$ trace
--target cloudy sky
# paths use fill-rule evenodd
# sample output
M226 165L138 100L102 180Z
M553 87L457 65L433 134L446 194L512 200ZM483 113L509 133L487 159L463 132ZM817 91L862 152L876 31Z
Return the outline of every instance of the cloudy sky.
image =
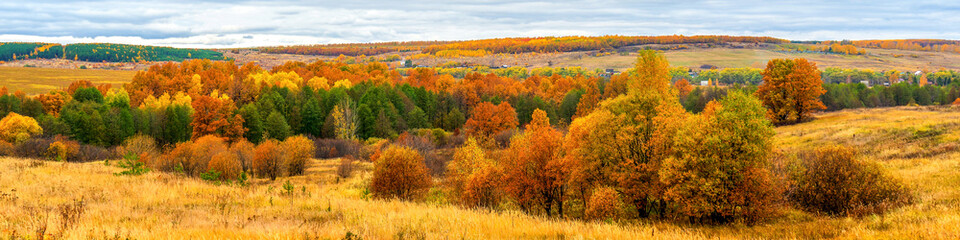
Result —
M926 38L960 39L960 1L894 1L886 0L864 1L693 1L671 0L635 1L549 1L531 2L488 0L463 1L453 0L435 2L419 1L344 1L340 2L296 0L282 1L179 0L155 1L109 0L66 1L58 0L5 0L0 3L0 41L29 41L69 43L82 42L104 42L189 47L241 47L275 45L424 40L460 40L486 38L527 36L712 34L770 36L799 40L881 39Z

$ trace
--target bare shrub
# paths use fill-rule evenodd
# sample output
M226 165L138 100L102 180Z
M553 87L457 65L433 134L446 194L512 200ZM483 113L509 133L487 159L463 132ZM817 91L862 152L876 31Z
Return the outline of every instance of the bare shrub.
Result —
M406 133L402 133L397 140L397 144L403 146L408 147L419 152L421 156L423 156L425 164L430 171L431 175L437 177L442 177L445 172L448 159L440 158L435 151L436 147L432 141L430 136L419 136Z
M36 159L43 158L49 148L49 145L54 142L52 139L35 138L31 138L22 142L15 147L15 156L23 158L34 158Z
M314 139L315 151L316 151L315 156L318 158L340 158L346 156L360 156L362 145L354 140L336 139Z
M355 171L356 165L355 160L350 157L344 157L340 159L340 163L337 167L336 172L339 178L348 178L352 176L354 169Z
M81 199L75 200L71 203L65 203L58 206L58 212L60 216L60 232L58 235L62 236L67 231L75 227L85 210L85 204L82 198Z

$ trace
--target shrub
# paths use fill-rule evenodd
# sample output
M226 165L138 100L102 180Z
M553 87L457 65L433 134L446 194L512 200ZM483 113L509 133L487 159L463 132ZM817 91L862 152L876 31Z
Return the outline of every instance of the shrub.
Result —
M157 154L157 148L156 141L152 137L145 135L136 135L129 138L124 141L123 145L117 148L117 155L124 156L131 155L140 156L145 155L152 156ZM147 159L139 159L139 161L143 162Z
M69 143L62 141L56 141L50 144L45 155L49 159L56 161L68 161L68 158L72 158L76 155L78 150L78 146L74 145L75 146L68 146Z
M15 146L11 143L6 141L0 140L0 156L10 156L14 155L15 150Z
M274 180L282 174L281 158L281 153L278 140L268 139L259 144L255 149L252 167L257 176L264 177L268 177Z
M436 146L428 136L419 136L406 133L402 133L397 140L397 144L408 147L417 151L424 157L424 162L428 169L429 169L432 176L442 177L446 169L446 165L447 159L440 158L435 152Z
M474 171L468 178L464 185L460 201L467 206L476 207L493 208L497 206L500 201L500 194L497 189L501 185L502 173L496 166L488 165Z
M598 189L594 190L586 204L585 217L590 220L610 220L618 218L622 203L619 195L613 188L603 187Z
M118 157L112 153L115 151L111 151L105 148L97 146L82 144L78 144L79 150L76 155L76 159L72 161L77 162L87 162L104 160L109 159L114 159ZM68 161L71 161L69 158L68 157Z
M900 180L887 175L879 164L858 159L853 149L847 147L835 146L820 148L813 155L802 158L801 169L794 177L795 184L789 196L790 200L805 209L836 215L851 215L858 216L875 213L880 213L906 204L911 201L909 191Z
M319 158L339 158L347 156L359 156L361 151L362 145L353 140L337 139L316 139L314 142L316 151L315 156Z
M252 143L248 141L242 139L235 142L230 146L229 151L235 154L240 165L242 172L248 172L252 171L252 164L254 157L254 150L256 146Z
M352 174L356 167L356 164L354 159L344 157L346 158L340 158L340 163L337 167L336 172L339 178L349 178Z
M230 180L235 179L241 174L242 170L240 162L236 153L231 151L223 151L213 156L209 163L209 168L208 166L207 172L214 172L219 173L218 180Z
M408 147L396 146L390 146L380 154L375 163L372 181L371 191L377 196L385 198L397 198L407 200L419 199L431 187L432 183L428 170L424 164L422 156L416 151Z
M287 172L290 176L303 174L307 163L313 156L315 152L314 142L301 135L288 138L282 142L283 160L283 164L286 166Z
M51 139L32 138L20 143L16 145L14 152L15 152L15 156L23 158L34 158L36 159L44 157L48 149L50 144L55 142Z
M42 134L43 130L39 125L37 121L32 118L27 116L23 116L13 112L11 112L5 117L0 120L0 140L1 140L13 143L20 143L30 138L30 137Z
M198 176L208 170L208 165L213 156L219 153L227 151L228 147L222 138L212 135L207 135L199 138L190 145L189 149L190 155L182 165L184 172L192 176Z

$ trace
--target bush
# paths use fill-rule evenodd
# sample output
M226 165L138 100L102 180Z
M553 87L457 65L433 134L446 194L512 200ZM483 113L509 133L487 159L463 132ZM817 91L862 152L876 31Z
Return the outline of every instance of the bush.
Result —
M286 138L282 143L282 149L284 158L283 163L286 167L287 172L290 176L303 174L305 170L306 164L313 156L315 152L314 142L301 135Z
M268 177L274 180L282 174L281 158L281 152L278 141L272 139L268 139L259 144L255 149L252 167L257 176L262 177Z
M11 143L6 141L0 140L0 156L13 156L15 152L15 146Z
M794 177L795 184L792 188L789 196L790 200L807 210L823 212L834 215L847 215L860 216L868 214L879 213L907 204L912 200L909 191L900 180L887 175L879 164L857 159L857 155L852 148L836 146L818 149L812 156L806 156L802 158L801 169Z
M207 171L209 162L216 154L227 151L228 147L222 138L212 135L207 135L199 138L190 145L189 149L190 155L182 165L184 172L192 176L197 176Z
M419 136L406 133L402 133L397 140L397 144L408 147L417 151L424 157L424 162L428 169L429 169L432 176L442 177L446 169L447 159L441 158L435 153L436 146L430 138L429 136Z
M47 150L46 157L51 160L58 161L66 161L70 158L74 158L79 150L77 145L72 144L62 141L55 141L49 145ZM73 145L68 147L68 144Z
M380 154L375 163L373 176L371 186L371 190L375 196L386 198L397 198L405 200L412 200L421 198L432 185L432 180L420 154L416 151L408 147L396 146L395 145L387 148Z
M115 151L111 151L105 148L97 146L83 144L79 144L79 151L74 162L86 162L99 161L109 159L114 159L118 157L112 153ZM69 158L68 161L72 161Z
M235 142L230 146L229 151L235 154L240 165L242 172L248 172L252 171L252 164L254 157L254 150L256 146L252 143L248 141L244 140L240 140Z
M206 172L214 172L219 173L218 180L230 180L235 179L239 176L242 171L241 165L239 160L237 154L231 151L226 151L215 154L209 162L209 166Z
M144 155L151 156L157 154L157 148L156 141L152 137L144 135L136 135L124 140L123 145L117 148L117 155L124 156L131 155L140 156ZM139 161L143 162L147 159L139 159Z
M590 220L610 220L617 219L622 205L619 194L614 189L607 187L601 187L603 188L596 189L591 196L586 204L585 217Z
M14 152L15 152L15 156L23 158L30 158L39 159L45 157L50 144L54 142L52 139L32 138L20 143L16 145Z
M0 140L1 140L13 143L19 143L24 141L33 136L39 135L43 133L43 129L41 128L36 120L28 116L23 116L13 112L10 112L9 114L0 120Z
M315 156L318 158L340 158L349 156L353 157L360 156L360 154L362 147L359 143L353 140L337 139L316 139L314 142L316 151Z
M337 167L336 172L339 178L349 178L352 174L356 167L356 164L354 159L348 158L341 158L340 163Z
M492 165L488 165L474 171L468 178L464 185L463 192L461 196L461 200L466 206L475 207L494 208L499 204L501 195L498 191L498 187L501 185L502 173L499 169Z

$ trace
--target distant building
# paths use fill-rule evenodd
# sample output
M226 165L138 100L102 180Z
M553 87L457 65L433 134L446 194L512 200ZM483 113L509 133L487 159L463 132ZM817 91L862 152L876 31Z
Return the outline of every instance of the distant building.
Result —
M709 81L700 81L700 86L709 86Z
M871 86L869 81L860 81L860 83L866 85L868 87L870 87Z

